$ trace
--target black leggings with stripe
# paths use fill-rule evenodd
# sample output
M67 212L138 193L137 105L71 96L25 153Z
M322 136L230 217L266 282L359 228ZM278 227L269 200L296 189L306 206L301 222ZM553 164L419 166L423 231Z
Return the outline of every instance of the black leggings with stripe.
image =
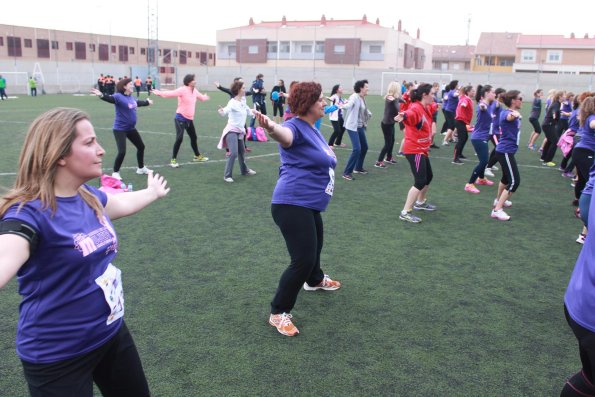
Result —
M517 165L515 157L513 153L506 153L496 152L496 157L502 168L502 174L501 183L506 184L506 188L510 193L515 192L520 184L520 176Z

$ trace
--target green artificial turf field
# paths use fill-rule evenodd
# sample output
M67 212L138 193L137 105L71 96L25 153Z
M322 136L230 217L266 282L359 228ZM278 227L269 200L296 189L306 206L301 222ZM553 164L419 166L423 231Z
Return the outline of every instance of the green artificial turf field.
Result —
M462 166L451 165L452 146L431 151L434 178L428 197L439 211L422 214L422 224L408 224L397 219L413 179L405 158L383 170L372 167L383 143L379 122L383 111L382 97L369 95L368 102L374 115L367 132L370 149L364 166L371 172L349 183L339 176L351 151L339 148L335 195L324 215L325 243L322 255L323 269L344 284L337 292L301 292L292 315L301 335L288 339L268 325L269 304L288 259L285 243L270 215L270 198L277 178L278 158L276 143L249 143L248 164L258 175L242 178L236 163L233 184L223 182L224 153L215 147L226 121L215 110L227 103L227 95L212 92L210 101L198 104L197 123L200 150L212 160L198 164L191 163L192 153L186 136L179 154L180 169L169 168L174 132L175 99L155 98L154 106L138 109L138 126L146 145L146 165L167 177L171 193L135 216L115 221L121 247L115 265L122 269L126 303L126 321L135 339L154 396L556 396L567 377L580 368L576 341L565 321L563 311L563 295L580 246L574 242L582 226L573 214L571 180L540 164L537 153L525 148L531 127L525 116L518 158L522 185L512 199L511 222L500 222L489 218L496 187L478 186L482 192L475 196L462 190L476 162L470 141L464 151L470 161ZM0 187L8 188L14 181L19 152L29 123L42 112L56 106L78 107L89 112L99 140L106 150L104 170L110 174L116 150L112 132L113 106L91 96L58 95L19 98L0 102ZM15 279L0 291L0 396L28 395L14 343L20 297ZM121 175L138 190L145 184L145 177L136 174L135 148L129 143ZM321 129L327 138L332 130L327 119Z

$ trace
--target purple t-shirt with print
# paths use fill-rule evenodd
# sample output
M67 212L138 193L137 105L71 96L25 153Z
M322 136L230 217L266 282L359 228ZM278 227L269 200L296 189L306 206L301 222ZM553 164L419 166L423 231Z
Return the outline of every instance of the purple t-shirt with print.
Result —
M581 135L581 140L576 144L576 148L582 148L590 150L595 152L595 130L590 127L590 123L595 119L595 115L590 115L587 119L585 123L579 128L579 132Z
M501 112L499 121L501 134L501 137L496 147L496 151L500 153L507 153L512 154L517 152L519 144L521 125L521 120L518 118L511 121L507 121L507 117L512 111L508 109L505 109Z
M279 177L272 196L272 204L287 204L299 206L321 211L326 209L334 190L334 169L336 165L336 157L319 131L308 123L296 117L283 123L283 126L289 128L293 134L293 144L288 148L279 147L281 165L279 169Z
M18 204L13 206L5 213L3 220L20 220L32 226L39 238L38 246L18 272L17 278L22 299L16 339L17 352L24 361L35 363L50 363L68 359L92 351L110 340L118 332L123 318L117 318L108 325L108 316L112 313L103 290L95 280L104 274L116 256L118 245L117 238L111 222L104 213L101 223L92 208L84 202L80 195L70 197L57 197L57 209L53 216L51 208L43 209L39 200L28 202L18 211ZM85 185L99 200L104 207L107 202L107 195L95 188Z
M486 141L490 139L490 135L492 134L493 122L495 116L494 112L495 108L494 103L489 104L481 100L480 104L476 108L476 121L471 137L472 140L479 140ZM486 108L482 110L482 106L483 104Z

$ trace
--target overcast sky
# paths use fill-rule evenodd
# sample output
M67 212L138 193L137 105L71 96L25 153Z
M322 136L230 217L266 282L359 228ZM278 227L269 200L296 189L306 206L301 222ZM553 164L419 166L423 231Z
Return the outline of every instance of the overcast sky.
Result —
M380 19L380 25L386 27L396 27L398 19L402 20L402 27L414 36L417 29L421 30L421 39L434 45L464 45L469 37L469 44L476 45L480 32L517 32L527 34L561 34L568 37L572 31L580 38L586 33L594 38L595 26L592 20L593 2L585 0L547 2L529 0L509 1L405 0L340 0L330 1L308 0L295 1L275 0L256 0L252 1L224 0L208 4L203 0L158 0L159 39L163 40L215 45L215 30L247 25L250 17L257 23L263 21L278 21L284 16L289 20L318 20L324 14L327 19L360 19L365 13L370 23ZM32 0L28 1L2 0L0 11L0 24L26 26L101 34L108 34L146 38L148 34L147 21L148 0Z

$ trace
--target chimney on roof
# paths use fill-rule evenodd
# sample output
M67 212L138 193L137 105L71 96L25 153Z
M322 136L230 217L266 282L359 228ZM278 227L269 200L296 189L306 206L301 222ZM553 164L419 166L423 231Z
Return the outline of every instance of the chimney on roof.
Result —
M584 38L586 39L590 38L589 37L588 33L585 33Z
M321 25L326 25L326 18L324 14L323 14L321 18Z
M416 34L416 38L419 39L420 39L420 28L418 28Z
M252 17L250 17L249 22L250 27L252 25L254 25L254 21Z
M402 29L402 24L401 20L398 20L398 25L397 30L400 32Z
M362 24L363 24L367 23L367 18L366 14L364 14L362 20Z
M575 38L575 35L573 31L570 35L570 38L573 39Z
M376 20L376 25L380 25L380 22L378 17Z

